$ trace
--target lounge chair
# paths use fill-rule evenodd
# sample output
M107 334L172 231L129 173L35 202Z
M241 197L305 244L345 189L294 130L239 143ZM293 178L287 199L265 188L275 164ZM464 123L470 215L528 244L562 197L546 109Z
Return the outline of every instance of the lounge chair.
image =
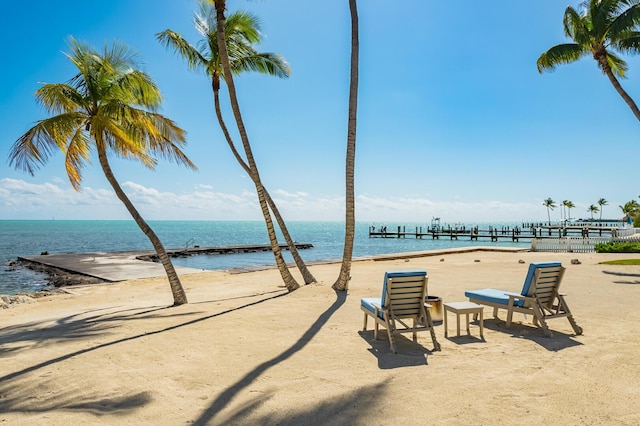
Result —
M364 313L364 324L363 331L367 330L367 320L369 316L375 320L374 339L377 339L379 326L385 327L389 338L391 351L397 353L395 344L394 335L402 333L413 333L413 341L417 342L417 332L430 331L435 351L440 351L440 346L436 339L431 316L428 310L429 305L425 303L428 279L426 271L422 270L412 271L389 271L385 273L382 296L378 298L361 298L361 309ZM412 327L407 324L408 320L413 320Z
M551 337L552 333L545 322L549 319L564 317L568 319L576 335L582 334L583 330L576 323L563 295L558 292L565 270L560 262L538 262L529 264L529 269L521 293L514 293L490 288L464 292L471 302L494 307L494 318L498 317L498 309L507 309L506 327L510 327L512 321L513 311L525 314L532 314L534 324L539 325L547 336Z

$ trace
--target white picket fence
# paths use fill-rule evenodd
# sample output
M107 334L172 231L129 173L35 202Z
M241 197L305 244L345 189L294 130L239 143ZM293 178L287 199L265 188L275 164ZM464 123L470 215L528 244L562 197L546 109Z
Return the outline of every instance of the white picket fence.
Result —
M615 237L586 237L588 238L575 237L532 239L531 244L532 251L541 252L569 252L582 253L595 252L595 245L599 243L605 243L615 241L619 242L632 241L640 241L640 234L632 234Z

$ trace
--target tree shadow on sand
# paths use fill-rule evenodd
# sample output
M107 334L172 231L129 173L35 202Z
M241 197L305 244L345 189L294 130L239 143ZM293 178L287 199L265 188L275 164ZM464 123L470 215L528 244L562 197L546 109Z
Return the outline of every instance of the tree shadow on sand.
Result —
M629 279L631 280L627 280L613 281L613 282L617 284L640 284L640 274L627 273L610 271L603 271L604 274L613 275L621 277L625 277L636 278L635 280Z
M283 362L305 347L322 328L333 314L345 303L347 297L346 292L336 292L336 299L328 309L322 313L304 334L289 348L277 356L257 366L234 384L225 389L200 416L200 417L193 422L194 425L206 425L211 424L212 420L231 402L233 398L246 388L264 373L271 368ZM256 401L252 407L246 407L243 415L247 415L250 410L257 408L262 402ZM228 422L216 422L222 424L224 424ZM301 424L299 423L290 423L293 424Z
M25 323L13 326L3 327L0 337L0 356L45 345L54 344L70 340L91 339L101 335L108 334L110 330L121 326L122 322L140 319L166 318L168 316L153 314L169 309L166 307L145 307L114 311L109 308L83 312L56 319L55 321L44 321ZM180 316L185 314L176 313L172 316Z
M257 398L226 416L222 419L218 419L216 423L228 425L235 424L254 424L258 425L275 424L282 426L292 426L314 424L341 426L349 426L360 423L359 419L373 411L381 398L384 398L388 386L389 378L381 383L362 387L349 393L333 396L330 400L316 401L311 409L305 410L287 410L286 413L275 411L259 416L252 415L258 408L268 401L275 392L270 393Z
M150 393L146 392L124 395L105 395L97 393L87 394L86 389L70 388L66 383L50 382L50 389L47 393L43 392L47 377L34 374L49 366L98 350L188 326L281 297L288 293L282 293L239 306L153 331L149 331L95 345L59 356L0 376L0 413L8 413L13 411L36 412L46 412L56 410L76 410L89 411L98 414L122 414L141 407L151 401ZM0 338L0 355L10 353L14 356L19 356L14 352L25 349L5 346L25 341L24 346L32 347L41 343L43 336L49 336L51 342L73 339L93 338L128 320L190 316L201 314L201 312L177 312L168 307L155 307L151 308L122 310L95 314L100 311L90 311L62 318L50 325L50 321L25 324L3 329ZM161 316L159 311L168 310Z

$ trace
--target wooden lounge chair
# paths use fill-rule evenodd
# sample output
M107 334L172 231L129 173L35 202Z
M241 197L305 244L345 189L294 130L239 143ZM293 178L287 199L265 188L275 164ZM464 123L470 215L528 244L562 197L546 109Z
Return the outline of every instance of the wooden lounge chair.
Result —
M533 315L533 321L535 325L539 325L547 336L551 337L552 333L547 326L547 319L566 317L569 321L576 335L582 334L583 330L576 323L563 295L558 292L565 270L560 262L539 262L530 264L521 293L514 293L490 288L464 292L471 302L494 307L494 318L498 317L498 309L507 309L506 327L510 327L512 320L513 312Z
M367 317L372 317L375 323L374 332L374 338L377 339L379 326L385 327L389 338L391 352L397 353L395 344L394 335L402 333L412 333L414 342L417 342L417 333L423 331L430 331L435 351L440 351L440 346L436 339L431 316L428 310L429 305L425 303L428 279L426 271L422 270L415 271L392 271L386 272L382 291L382 298L361 298L361 309L364 313L364 324L363 331L367 331ZM412 320L412 326L407 325L408 320Z

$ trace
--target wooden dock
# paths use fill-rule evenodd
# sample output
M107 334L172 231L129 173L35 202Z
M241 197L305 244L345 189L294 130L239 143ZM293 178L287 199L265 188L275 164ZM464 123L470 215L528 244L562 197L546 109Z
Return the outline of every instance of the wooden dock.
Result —
M389 230L384 226L377 230L373 227L369 227L369 238L411 238L422 239L427 238L434 239L448 239L453 240L466 239L471 241L488 240L495 242L509 240L513 242L528 241L535 239L571 237L614 237L618 227L584 226L545 226L526 228L515 227L511 228L496 228L480 229L476 227L428 227L423 231L423 227L415 227L413 231L407 231L407 226L399 226L394 230Z

